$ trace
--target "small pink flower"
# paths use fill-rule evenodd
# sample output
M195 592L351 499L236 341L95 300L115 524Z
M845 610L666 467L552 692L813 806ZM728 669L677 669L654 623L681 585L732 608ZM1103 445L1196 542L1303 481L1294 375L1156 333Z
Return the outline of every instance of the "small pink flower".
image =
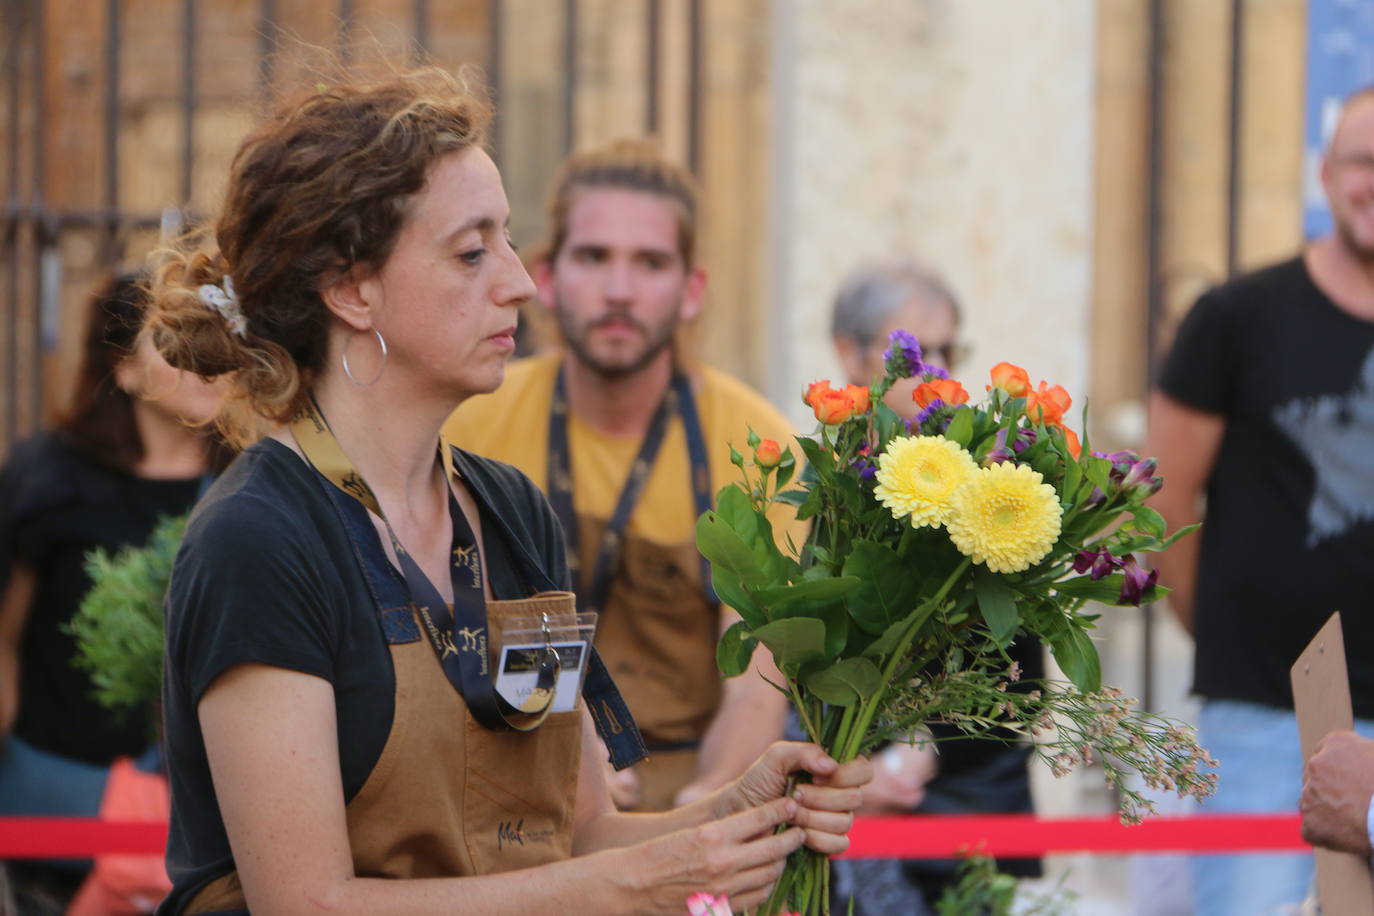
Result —
M727 895L716 896L704 893L695 893L686 900L687 916L731 916L732 913Z

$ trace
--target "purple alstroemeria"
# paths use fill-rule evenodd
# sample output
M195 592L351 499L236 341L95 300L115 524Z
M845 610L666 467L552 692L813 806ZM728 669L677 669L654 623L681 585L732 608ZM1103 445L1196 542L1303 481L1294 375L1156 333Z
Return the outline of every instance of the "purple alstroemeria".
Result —
M1012 448L1007 445L1007 429L1004 427L999 429L996 435L994 446L985 454L982 460L982 465L986 467L1012 460L1015 456Z
M1159 574L1157 569L1148 572L1138 564L1133 555L1127 554L1122 560L1122 569L1124 576L1120 597L1120 603L1124 605L1139 605L1144 594L1156 585Z
M911 378L930 370L923 362L922 350L916 337L906 330L896 329L889 336L889 348L883 352L883 356L886 372L897 378Z
M1123 491L1138 498L1147 498L1157 492L1163 486L1163 478L1154 475L1157 465L1157 460L1153 458L1147 458L1136 462L1125 475L1121 484Z
M1088 572L1093 581L1099 580L1110 574L1116 569L1124 566L1124 560L1113 555L1105 548L1099 548L1094 550L1083 549L1075 557L1072 568L1075 572L1080 573Z
M1027 427L1019 430L1016 437L1012 442L1012 446L1015 452L1020 453L1037 442L1038 434L1034 428Z

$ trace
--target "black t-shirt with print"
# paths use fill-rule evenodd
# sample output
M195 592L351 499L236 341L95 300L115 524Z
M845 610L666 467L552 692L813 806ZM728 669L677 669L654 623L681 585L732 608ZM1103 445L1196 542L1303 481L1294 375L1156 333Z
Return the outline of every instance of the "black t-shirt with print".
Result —
M34 571L35 585L27 613L20 649L19 711L12 732L40 750L95 764L109 764L116 756L140 754L153 740L151 708L111 711L94 700L91 673L73 666L77 653L75 639L65 629L91 586L85 567L87 553L98 548L112 554L126 546L142 546L161 517L181 515L192 507L201 487L201 479L145 479L91 459L68 445L59 434L42 434L16 444L0 473L0 590L4 589L14 562L22 563Z
M1239 278L1203 295L1182 323L1159 383L1165 393L1185 405L1225 417L1225 431L1207 492L1196 599L1196 653L1194 689L1204 697L1253 701L1287 709L1293 705L1288 671L1300 652L1334 611L1341 611L1356 716L1374 717L1374 448L1374 325L1342 311L1315 285L1300 257ZM1160 469L1168 486L1168 467Z
M236 664L258 663L314 675L331 682L335 696L339 756L345 801L359 792L384 748L392 722L395 675L377 611L352 545L325 487L331 486L288 447L269 439L248 448L225 472L194 512L177 558L167 600L167 659L164 695L167 748L173 801L167 865L175 888L158 913L175 914L208 881L233 869L226 832L215 798L196 708L201 696L220 674ZM524 598L538 589L521 580L514 551L525 551L554 584L570 584L561 530L544 497L524 475L507 465L459 452L459 468L481 507L486 570L496 599Z

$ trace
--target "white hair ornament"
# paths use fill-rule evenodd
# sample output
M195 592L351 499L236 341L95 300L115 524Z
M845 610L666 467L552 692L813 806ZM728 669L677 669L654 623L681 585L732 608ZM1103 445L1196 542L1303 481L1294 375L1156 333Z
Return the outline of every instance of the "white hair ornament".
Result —
M243 315L231 276L225 275L221 285L205 284L198 287L197 293L202 304L218 313L225 321L232 332L241 338L246 338L247 330L246 317Z

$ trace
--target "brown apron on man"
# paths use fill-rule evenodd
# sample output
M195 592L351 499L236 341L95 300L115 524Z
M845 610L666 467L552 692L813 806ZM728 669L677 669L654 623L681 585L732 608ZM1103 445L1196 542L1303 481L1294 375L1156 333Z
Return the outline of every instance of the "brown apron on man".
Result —
M583 710L550 714L534 731L492 731L478 723L445 675L429 642L422 638L389 646L396 677L394 718L384 749L361 791L346 805L346 819L356 877L404 879L485 875L535 866L571 857ZM526 599L487 602L487 613L494 632L504 618L576 613L573 594L543 593ZM188 915L240 909L246 906L236 871L209 882L184 909Z
M598 622L596 645L626 699L644 737L650 757L635 766L642 793L639 810L655 811L671 809L676 793L696 777L700 742L721 702L722 684L715 653L720 617L718 605L708 602L701 578L701 559L694 542L662 546L628 534L619 543L618 567ZM596 561L606 522L578 515L580 568L591 569Z

